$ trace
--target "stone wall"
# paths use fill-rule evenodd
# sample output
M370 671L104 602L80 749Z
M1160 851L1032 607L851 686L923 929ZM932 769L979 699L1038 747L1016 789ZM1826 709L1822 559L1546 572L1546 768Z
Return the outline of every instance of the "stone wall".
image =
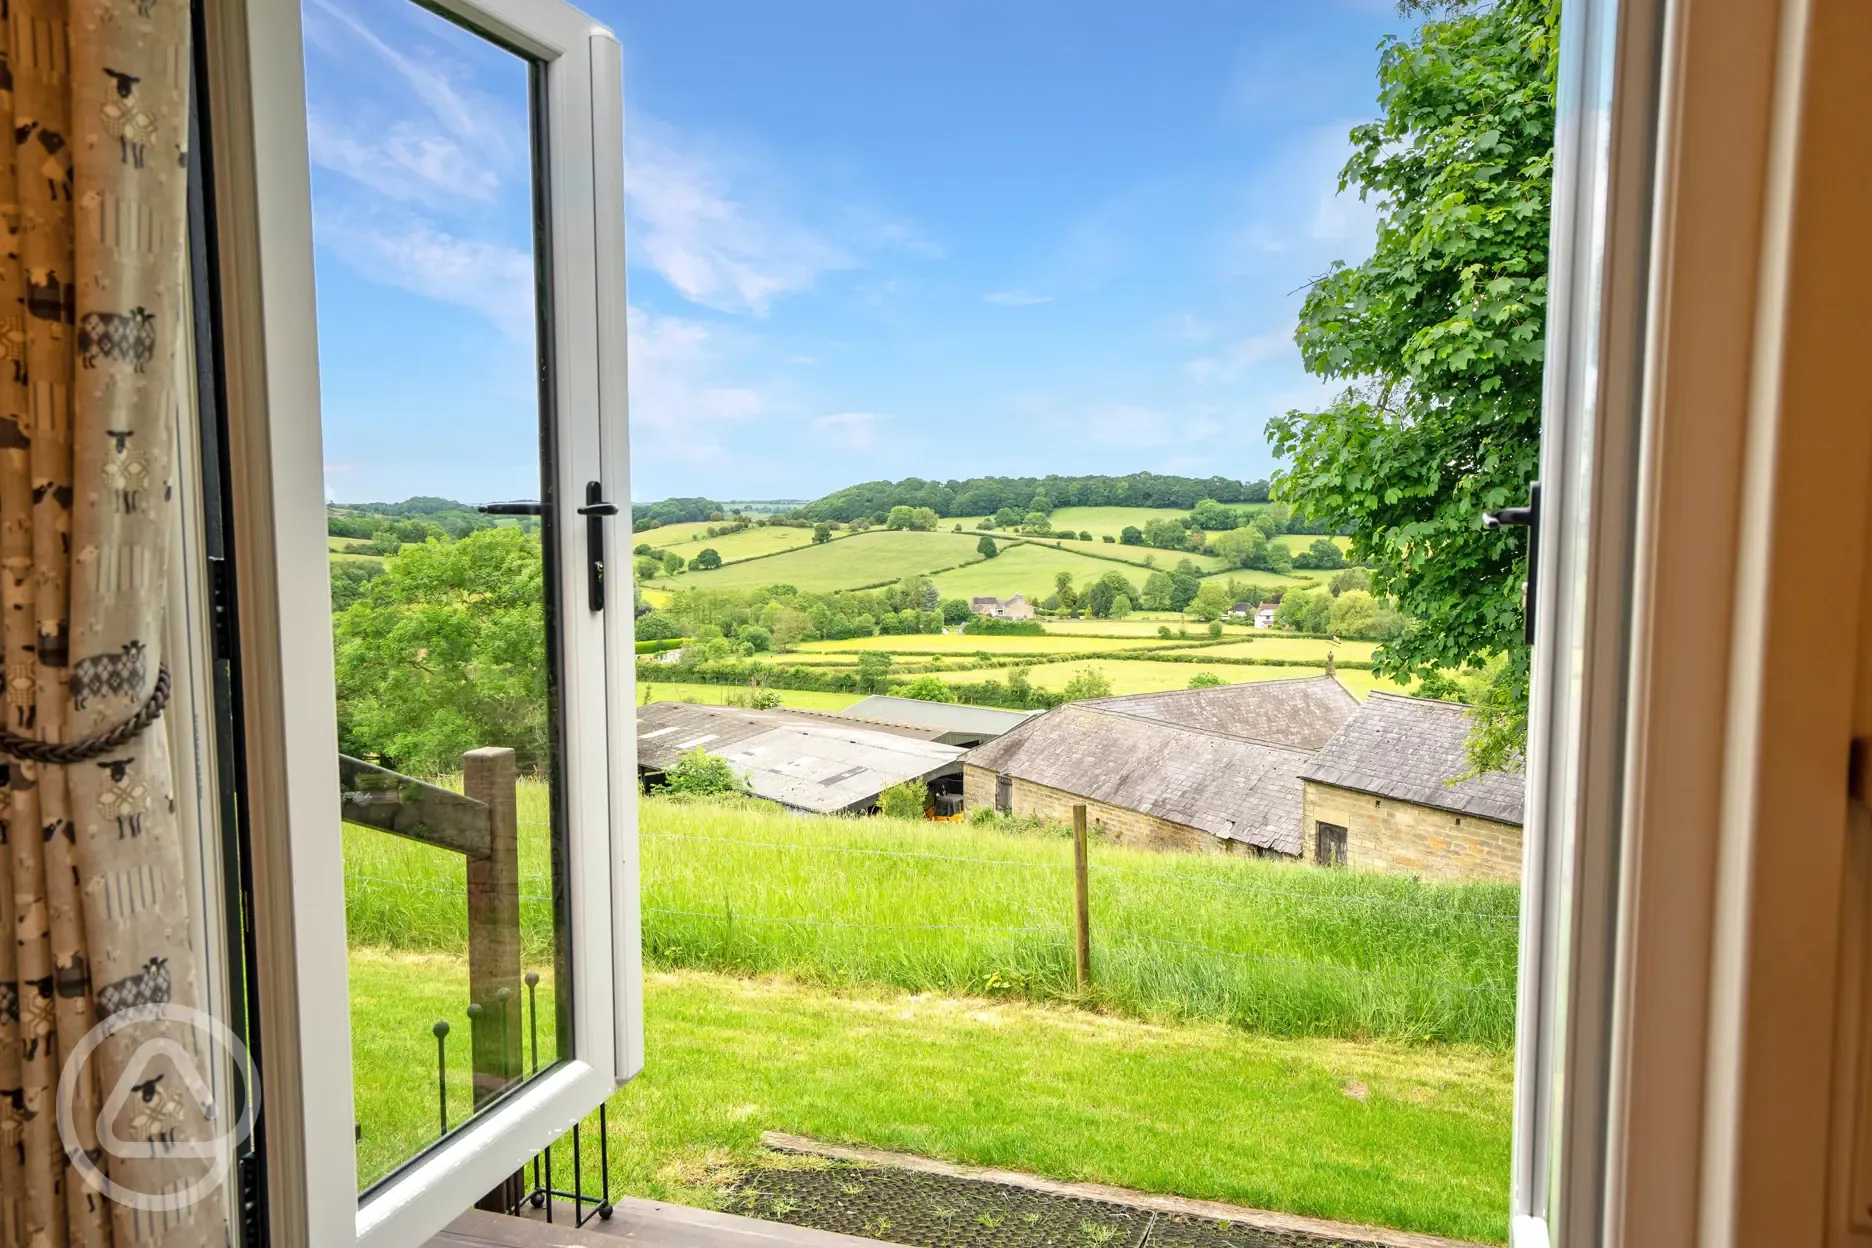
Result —
M1127 809L1110 806L1013 776L1011 783L1011 811L1016 814L1051 819L1071 825L1073 805L1086 804L1089 832L1098 839L1129 848L1194 852L1226 852L1254 854L1255 848L1245 843L1220 839L1209 832ZM964 763L964 809L995 808L997 774L993 770Z
M1316 855L1316 827L1321 822L1347 828L1347 866L1356 870L1414 873L1428 880L1520 882L1523 830L1517 826L1308 781L1304 784L1303 857L1311 863Z

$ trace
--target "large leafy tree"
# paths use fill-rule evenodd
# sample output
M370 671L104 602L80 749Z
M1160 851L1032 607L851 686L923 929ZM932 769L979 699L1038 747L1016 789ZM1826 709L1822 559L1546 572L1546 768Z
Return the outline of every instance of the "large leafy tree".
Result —
M540 766L546 758L547 722L543 568L539 538L513 526L480 531L458 541L409 546L386 560L384 573L370 582L360 597L334 618L340 745L348 754L375 754L397 770L427 774L458 770L463 751L484 746L514 747L522 769Z
M1401 678L1459 666L1489 671L1493 678L1470 754L1479 767L1512 763L1524 740L1528 656L1521 642L1520 587L1527 574L1523 531L1485 532L1481 513L1523 501L1537 465L1546 303L1558 9L1553 0L1406 4L1428 15L1414 35L1382 44L1379 72L1381 118L1354 129L1340 183L1378 206L1377 242L1369 260L1336 264L1310 288L1295 335L1308 371L1347 383L1341 395L1321 412L1291 412L1268 425L1271 447L1292 466L1275 478L1273 491L1305 515L1352 533L1354 558L1371 564L1374 591L1395 596L1413 624L1374 656L1378 671Z

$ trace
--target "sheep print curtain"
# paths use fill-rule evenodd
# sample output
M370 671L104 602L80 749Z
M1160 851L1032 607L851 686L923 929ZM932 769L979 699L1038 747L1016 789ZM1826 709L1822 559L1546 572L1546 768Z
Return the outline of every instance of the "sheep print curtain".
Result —
M12 736L79 749L149 710L163 664L177 410L185 399L189 17L187 0L1 0L9 46L0 71L0 108L12 121L0 134L0 391L0 640L4 645L4 726ZM4 851L0 858L0 964L0 1245L225 1245L228 1232L218 1193L220 1162L200 1155L220 1116L202 1080L211 1067L206 1036L175 1016L201 1003L190 933L191 889L176 814L165 722L160 719L111 748L78 760L28 761L16 741L5 745Z

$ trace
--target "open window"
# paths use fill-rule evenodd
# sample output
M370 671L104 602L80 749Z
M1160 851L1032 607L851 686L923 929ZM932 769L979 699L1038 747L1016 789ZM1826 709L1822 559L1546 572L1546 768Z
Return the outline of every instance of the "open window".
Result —
M552 0L295 6L208 5L203 29L217 314L226 345L225 500L230 586L242 642L230 699L245 770L238 795L253 841L256 1025L270 1056L265 1217L318 1243L414 1244L475 1203L499 1203L524 1165L642 1065L636 953L629 582L605 556L628 532L624 364L623 331L620 58L615 40L579 12ZM404 594L439 630L357 668L334 667L333 603L323 571L333 548L418 547L433 526L476 566L446 560L399 587L333 578L337 595ZM349 466L393 499L416 493L432 458L481 485L464 514L411 515L341 533L325 506ZM370 925L427 923L455 957L388 967L349 960L350 941ZM413 185L344 175L346 144L405 144ZM507 639L495 653L452 650L450 619L498 615ZM357 332L366 301L404 301L402 341ZM498 673L497 705L462 706L469 669ZM422 66L444 64L469 76L471 98L449 98ZM325 155L308 188L307 120ZM396 1011L347 1009L365 996Z

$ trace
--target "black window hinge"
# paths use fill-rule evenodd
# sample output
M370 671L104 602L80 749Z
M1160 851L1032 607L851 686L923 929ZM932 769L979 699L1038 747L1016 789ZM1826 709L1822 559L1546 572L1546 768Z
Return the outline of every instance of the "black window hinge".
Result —
M231 571L227 558L219 556L209 556L207 560L211 641L215 660L231 660L234 656L234 607Z
M1506 527L1525 527L1529 530L1528 553L1528 578L1523 585L1524 640L1528 646L1534 645L1536 620L1541 498L1541 484L1537 480L1529 486L1529 501L1526 506L1503 508L1495 512L1483 512L1482 523L1484 528L1493 531Z

